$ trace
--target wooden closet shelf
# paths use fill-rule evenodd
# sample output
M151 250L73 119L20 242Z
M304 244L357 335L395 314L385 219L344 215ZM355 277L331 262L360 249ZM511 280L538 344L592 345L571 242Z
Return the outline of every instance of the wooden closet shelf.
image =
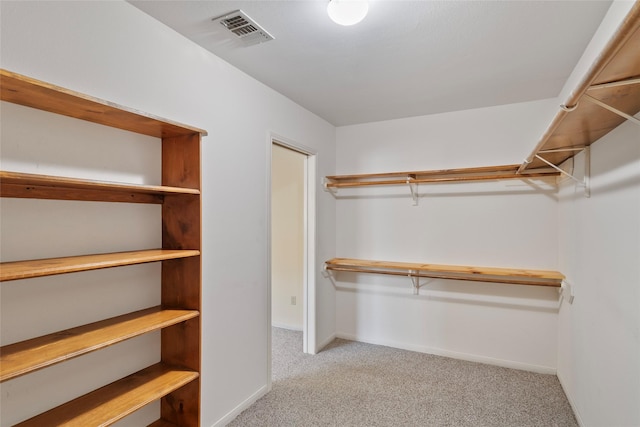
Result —
M535 156L539 155L556 166L576 155L582 148L589 146L627 120L627 119L593 102L589 97L594 98L630 116L637 114L640 110L640 51L640 2L635 2L621 25L574 90L564 103L570 111L561 108L548 126L538 143L525 162L520 167L520 172L529 169L535 169L546 164ZM564 150L551 152L549 150Z
M167 260L171 259L191 257L200 255L200 250L195 250L152 249L154 250L147 250L65 257L0 263L0 282L14 280L92 270Z
M194 134L207 135L205 130L189 126L148 114L107 101L70 90L2 69L0 69L0 99L6 101L104 125L154 137L163 138Z
M65 426L71 427L102 426L110 425L150 403L161 398L198 378L199 374L194 371L186 370L161 363L151 366L39 415L16 425L18 427Z
M1 347L0 352L0 382L8 380L28 373L117 343L140 335L185 321L198 316L198 311L192 310L164 310L159 307L154 307L54 333Z
M450 279L458 280L544 286L559 287L564 277L560 272L554 271L523 269L445 265L365 260L342 258L334 258L326 262L326 269L336 271L405 276Z
M151 203L162 204L165 196L175 194L199 195L201 191L197 189L166 186L143 185L80 179L74 178L4 171L0 171L0 196L5 197L95 201L141 203Z
M452 169L438 170L394 172L386 173L360 174L327 176L326 186L332 188L341 188L380 185L399 185L429 183L460 182L515 179L523 179L543 177L554 177L559 175L558 171L548 168L543 168L528 171L523 174L516 173L520 165L501 165L497 166Z

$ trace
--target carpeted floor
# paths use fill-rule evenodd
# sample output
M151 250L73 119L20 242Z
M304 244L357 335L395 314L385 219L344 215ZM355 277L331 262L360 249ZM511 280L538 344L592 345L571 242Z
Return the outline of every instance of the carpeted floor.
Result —
M228 424L233 427L244 426L276 427L285 426L386 426L519 427L534 426L545 427L578 425L556 376L515 370L368 344L337 339L315 356L302 354L302 333L273 328L273 390Z

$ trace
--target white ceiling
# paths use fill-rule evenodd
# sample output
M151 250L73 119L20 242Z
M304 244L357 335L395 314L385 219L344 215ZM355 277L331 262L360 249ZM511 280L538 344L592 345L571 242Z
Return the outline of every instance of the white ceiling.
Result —
M132 4L260 81L337 126L535 100L557 96L608 9L611 1L424 1L370 0L369 14L361 23L351 27L341 27L327 17L325 0L271 1L169 1L131 0ZM211 19L238 9L243 11L275 37L273 41L247 47Z

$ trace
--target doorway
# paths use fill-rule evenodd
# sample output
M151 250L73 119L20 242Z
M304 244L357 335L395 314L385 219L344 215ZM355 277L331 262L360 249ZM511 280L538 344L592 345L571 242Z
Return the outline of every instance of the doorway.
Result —
M272 347L271 326L302 331L302 352L316 354L315 331L315 188L316 152L297 143L275 135L269 135L269 174L271 183L269 187L269 261L269 330L268 334L269 380L271 380L271 363Z

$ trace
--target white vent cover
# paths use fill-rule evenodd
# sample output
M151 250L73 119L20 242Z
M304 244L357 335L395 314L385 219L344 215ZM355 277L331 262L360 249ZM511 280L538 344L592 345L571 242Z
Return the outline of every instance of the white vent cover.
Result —
M240 39L247 45L251 45L272 40L275 38L271 35L241 10L237 10L213 19L213 21L220 24Z

